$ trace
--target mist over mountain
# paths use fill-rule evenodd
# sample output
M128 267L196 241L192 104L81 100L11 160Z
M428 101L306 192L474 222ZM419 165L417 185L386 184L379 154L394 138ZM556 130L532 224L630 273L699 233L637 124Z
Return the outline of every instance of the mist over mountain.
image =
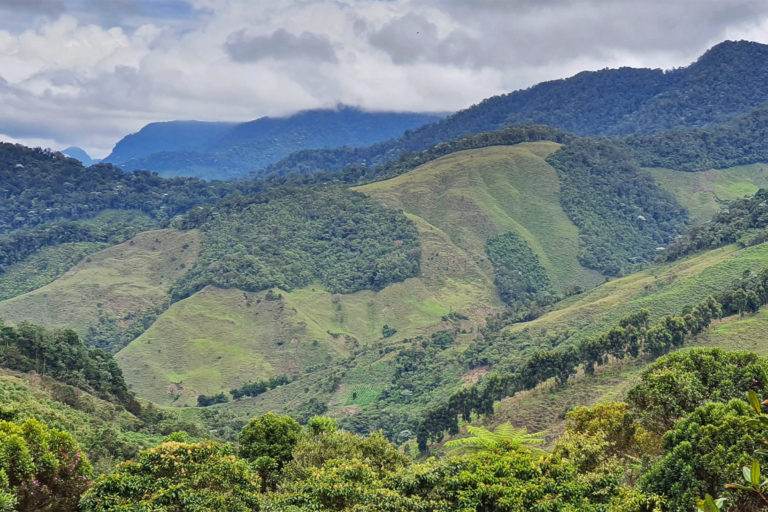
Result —
M571 77L542 83L529 88L485 99L478 104L394 139L365 148L304 151L290 156L257 174L287 174L292 172L337 171L349 165L375 166L397 158L405 152L420 151L444 141L470 134L494 130L511 125L529 123L544 124L582 135L609 135L649 134L677 128L699 127L726 122L768 102L768 45L745 41L725 41L710 49L691 65L673 70L624 68L581 72Z
M380 112L367 112L352 107L340 106L335 109L311 110L280 118L265 117L244 123L220 123L189 121L177 121L149 124L136 133L127 136L117 143L113 151L104 161L118 165L127 170L142 169L155 171L164 176L192 176L210 179L230 179L264 167L298 150L342 146L352 147L365 146L400 135L405 131L439 120L443 116L435 114Z

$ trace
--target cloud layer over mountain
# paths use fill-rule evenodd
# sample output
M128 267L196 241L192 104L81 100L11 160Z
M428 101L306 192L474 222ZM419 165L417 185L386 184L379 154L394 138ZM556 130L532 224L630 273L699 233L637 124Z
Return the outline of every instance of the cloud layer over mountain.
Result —
M77 144L102 157L120 137L154 120L187 119L239 121L344 103L375 110L443 111L461 109L486 97L588 69L626 65L670 68L687 64L707 48L724 39L749 39L768 43L768 4L763 0L699 0L663 1L595 0L574 2L562 0L275 0L255 2L243 0L0 0L0 138L56 147Z

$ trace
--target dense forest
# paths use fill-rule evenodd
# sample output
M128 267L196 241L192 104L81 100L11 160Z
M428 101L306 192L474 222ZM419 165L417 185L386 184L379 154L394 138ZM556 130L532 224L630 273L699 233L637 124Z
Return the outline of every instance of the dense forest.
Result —
M208 284L251 291L277 287L287 290L317 282L334 293L349 293L364 289L380 290L388 284L418 275L420 258L419 243L416 229L402 214L382 207L367 197L336 186L295 189L290 188L274 189L268 194L232 198L212 207L197 207L180 220L178 226L184 229L199 228L206 234L199 261L171 291L174 298L186 297Z

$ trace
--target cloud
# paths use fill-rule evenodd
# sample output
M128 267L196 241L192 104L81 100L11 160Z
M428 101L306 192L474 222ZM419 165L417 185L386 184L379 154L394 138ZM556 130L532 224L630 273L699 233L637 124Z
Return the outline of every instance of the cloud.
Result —
M328 37L305 31L298 36L292 34L283 29L279 29L268 36L249 36L244 28L229 35L225 44L226 51L233 60L239 62L252 62L267 58L282 59L306 59L325 62L337 62L337 57Z
M466 107L490 96L591 69L625 65L668 68L687 65L711 46L727 38L768 41L768 3L763 0L643 0L274 0L259 2L247 0L0 0L0 132L16 139L53 140L62 147L78 145L102 157L118 139L149 122L174 119L245 120L346 103L373 110L449 111Z
M0 11L23 12L23 13L43 15L51 17L61 15L65 10L63 3L59 0L0 0Z

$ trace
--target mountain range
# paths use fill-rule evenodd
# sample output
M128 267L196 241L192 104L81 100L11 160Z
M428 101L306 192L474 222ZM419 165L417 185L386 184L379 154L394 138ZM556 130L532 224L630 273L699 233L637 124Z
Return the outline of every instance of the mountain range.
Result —
M643 472L643 485L670 500L693 500L658 475L676 437L664 434L700 406L718 407L747 393L734 383L764 386L768 373L750 366L749 380L728 356L758 362L757 355L683 351L682 347L741 349L768 356L768 270L768 65L768 45L725 41L687 67L668 71L624 69L587 72L490 99L444 118L418 114L372 114L346 107L242 124L181 122L151 124L120 142L106 160L88 167L61 153L0 143L0 335L19 346L1 345L0 389L12 396L13 412L0 407L0 417L34 417L75 430L93 456L111 470L100 436L109 440L121 460L176 429L234 442L254 416L276 411L317 427L317 415L329 415L343 428L364 436L378 430L409 455L446 454L445 440L464 435L466 427L512 424L540 432L548 447L565 445L574 428L572 409L605 401L628 401L613 409L632 408L618 424L633 425L630 446L610 465L633 482ZM716 382L694 380L695 366L704 366L723 389L700 391ZM617 448L619 441L594 442L595 453ZM700 483L711 493L729 480ZM750 406L727 403L744 417ZM110 433L104 423L111 413L115 423Z
M384 112L366 112L359 109L341 105L334 109L304 111L287 117L264 117L244 123L232 123L181 121L149 124L136 133L124 137L103 161L118 165L128 170L145 169L157 172L163 176L192 176L209 179L232 179L262 168L302 149L327 148L339 146L355 147L368 145L397 136L403 132L441 119L442 115L434 114Z

